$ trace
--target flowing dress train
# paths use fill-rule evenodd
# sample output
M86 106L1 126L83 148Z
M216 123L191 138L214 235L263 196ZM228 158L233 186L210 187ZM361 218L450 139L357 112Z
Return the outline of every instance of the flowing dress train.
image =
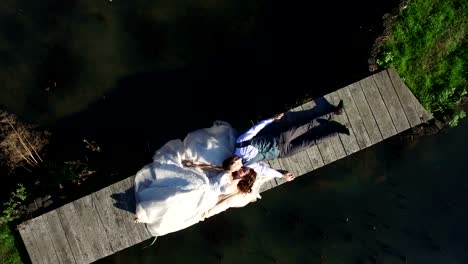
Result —
M156 151L153 157L153 162L145 166L136 173L135 182L136 215L141 223L146 223L148 229L153 236L160 236L186 228L200 221L203 213L207 217L214 215L231 207L241 207L259 198L258 189L266 179L259 174L251 194L241 194L233 193L221 202L217 201L220 194L225 194L225 185L229 183L230 175L223 172L205 171L198 168L184 167L181 160L191 160L199 162L220 165L225 158L233 155L236 136L236 131L226 122L216 121L212 127L195 130L187 135L183 141L178 139L172 140Z

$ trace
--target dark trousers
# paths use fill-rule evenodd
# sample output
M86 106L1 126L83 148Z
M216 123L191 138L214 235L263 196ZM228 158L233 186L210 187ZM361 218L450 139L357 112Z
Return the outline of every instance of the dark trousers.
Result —
M285 131L280 133L278 142L278 146L280 151L279 158L287 157L293 155L319 143L326 139L335 136L340 131L342 131L345 126L335 121L328 121L329 115L326 120L324 117L317 118L303 125L294 126Z

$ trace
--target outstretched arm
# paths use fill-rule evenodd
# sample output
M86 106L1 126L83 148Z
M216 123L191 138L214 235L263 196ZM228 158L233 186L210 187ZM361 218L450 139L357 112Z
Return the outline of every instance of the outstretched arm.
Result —
M223 171L223 168L218 166L210 165L212 164L201 163L197 163L187 160L183 160L182 163L184 166L189 167L196 167L200 168L204 170L208 170Z
M235 207L243 207L249 203L255 201L256 199L255 195L250 194L246 194L236 193L238 194L233 194L223 199L219 202L212 208L206 212L203 216L203 218L207 218L220 213L230 208Z
M279 178L283 177L283 174L280 172L276 170L271 168L266 164L262 162L258 162L247 166L255 170L258 174L262 174L268 176L272 178Z
M284 173L284 174L276 170L271 168L266 164L262 162L258 162L247 166L255 170L257 173L262 174L268 176L272 178L283 178L287 181L291 181L295 178L293 174L294 173L288 172Z
M273 118L266 119L253 126L247 131L238 137L236 141L238 143L251 139L256 135L264 128L270 124L274 121L280 120L284 115L283 113L275 115Z

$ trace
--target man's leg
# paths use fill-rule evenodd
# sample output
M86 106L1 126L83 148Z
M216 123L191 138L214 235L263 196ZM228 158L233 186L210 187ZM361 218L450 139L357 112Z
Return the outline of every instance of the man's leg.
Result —
M349 131L345 126L334 121L330 121L322 119L317 119L316 122L320 124L320 125L314 127L302 135L288 142L284 142L283 144L279 143L280 153L279 158L287 157L293 155L302 151L310 147L318 144L322 141L337 135L339 133L341 133L349 135Z
M289 112L285 113L285 117L278 122L274 122L265 128L260 131L257 135L259 136L266 135L280 135L281 133L285 133L289 131L294 127L299 127L307 124L316 119L330 119L334 115L338 115L342 113L343 105L343 101L341 100L336 106L331 104L324 109L320 110L312 110L312 109L295 112Z
M288 144L295 139L300 136L307 133L312 129L320 124L318 120L316 119L315 119L303 125L290 127L289 129L281 133L279 137L279 144Z
M332 107L330 112L324 115L313 119L304 124L299 125L297 124L283 132L280 133L280 143L288 143L300 136L306 133L320 124L320 120L330 120L331 116L334 115L338 115L342 114L343 108L343 102L341 99L338 105Z
M327 112L326 112L322 115L315 118L316 119L325 119L330 120L333 116L342 114L344 105L342 100L340 100L338 104L336 106L332 105L331 106L328 110Z

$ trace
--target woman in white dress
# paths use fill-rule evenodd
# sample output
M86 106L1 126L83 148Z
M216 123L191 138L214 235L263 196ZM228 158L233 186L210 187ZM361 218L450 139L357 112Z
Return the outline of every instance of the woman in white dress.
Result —
M200 163L213 164L221 164L224 159L232 155L234 148L236 133L229 124L222 122L216 122L212 127L197 130L188 134L184 140L172 140L167 143L155 153L152 163L147 165L137 172L135 179L136 222L146 224L149 231L155 236L159 236L186 228L202 220L225 210L230 207L241 207L258 198L258 187L254 186L256 174L252 169L244 168L236 172L226 171L208 171L201 168L184 166L184 160L195 160Z
M181 163L187 167L193 167L200 168L204 170L210 170L219 171L220 173L215 176L210 178L210 182L211 188L214 192L218 194L218 199L217 203L206 212L202 214L202 219L206 218L208 215L212 215L211 211L216 210L214 207L219 204L226 199L234 195L243 194L248 194L252 192L252 189L256 179L257 174L252 168L242 167L236 171L224 171L221 166L214 166L206 164L201 164L191 161L185 160Z

